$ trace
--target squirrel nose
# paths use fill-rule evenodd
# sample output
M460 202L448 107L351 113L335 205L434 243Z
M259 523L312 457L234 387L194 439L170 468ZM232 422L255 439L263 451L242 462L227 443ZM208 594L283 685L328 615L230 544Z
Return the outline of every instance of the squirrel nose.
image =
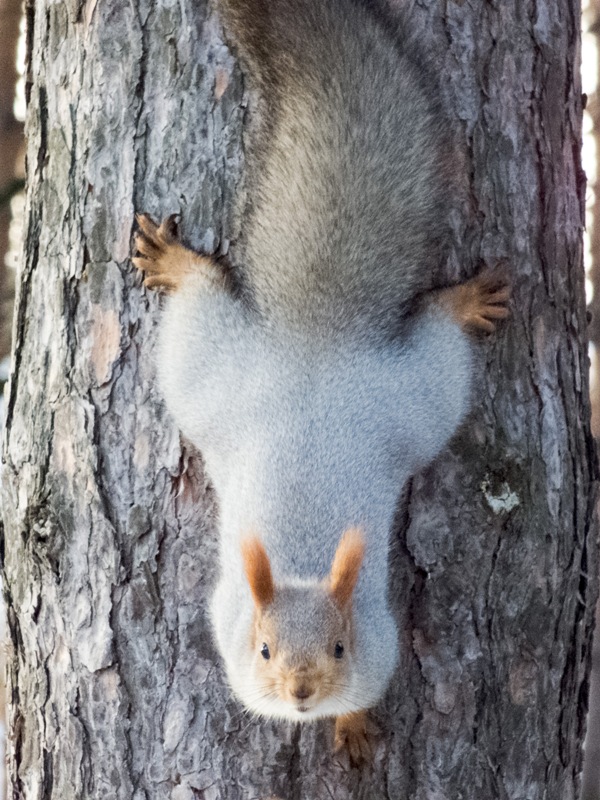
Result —
M299 686L294 688L291 692L292 696L300 700L304 700L311 696L313 692L308 687L304 685Z

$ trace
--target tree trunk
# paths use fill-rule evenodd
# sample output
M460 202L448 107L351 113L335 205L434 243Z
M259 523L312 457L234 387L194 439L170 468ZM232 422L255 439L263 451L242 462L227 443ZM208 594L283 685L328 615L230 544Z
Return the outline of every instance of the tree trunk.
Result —
M182 215L184 236L195 246L226 251L240 229L232 207L243 174L242 123L248 98L215 16L201 0L158 3L36 1L28 10L31 75L28 121L27 235L18 299L4 469L5 571L10 633L10 779L13 798L156 800L306 798L389 800L575 800L580 767L597 561L593 523L595 455L590 432L581 238L584 184L580 166L579 7L573 0L505 0L501 3L419 2L410 11L426 59L440 77L442 92L465 156L461 197L453 218L455 242L445 277L466 276L482 262L508 261L514 276L512 318L497 337L483 345L476 407L448 450L406 489L393 538L390 592L398 615L402 653L397 678L376 714L381 731L373 766L359 773L331 754L331 725L299 726L251 720L231 698L212 640L205 608L217 570L213 497L198 454L180 436L161 405L154 380L153 347L159 302L143 289L128 259L134 209Z

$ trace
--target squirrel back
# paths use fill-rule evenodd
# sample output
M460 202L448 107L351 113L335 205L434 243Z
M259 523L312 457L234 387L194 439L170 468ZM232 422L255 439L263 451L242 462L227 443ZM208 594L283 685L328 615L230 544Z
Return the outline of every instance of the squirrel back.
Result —
M417 294L431 287L433 266L439 259L449 198L452 151L438 102L421 67L416 64L401 19L393 23L373 6L357 0L224 0L220 4L226 26L247 69L248 81L258 89L261 135L250 141L249 197L242 248L245 267L242 281L250 299L263 315L317 336L337 330L357 330L363 338L375 331L392 336Z

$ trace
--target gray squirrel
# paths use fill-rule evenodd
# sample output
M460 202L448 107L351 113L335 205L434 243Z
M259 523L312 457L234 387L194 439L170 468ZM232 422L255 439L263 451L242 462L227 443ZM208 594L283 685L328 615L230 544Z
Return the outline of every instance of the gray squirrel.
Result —
M368 712L384 695L398 661L398 632L387 602L388 540L400 491L408 479L441 451L468 412L475 353L470 331L491 332L508 311L509 288L504 271L486 270L460 285L433 290L433 275L442 258L445 224L452 199L453 156L446 123L402 22L372 0L222 0L218 7L249 81L259 96L260 119L248 157L249 206L245 209L241 265L235 268L214 257L194 252L179 241L173 216L158 225L146 214L138 215L135 266L145 273L145 286L168 293L160 324L157 378L168 407L184 434L201 450L219 501L220 575L211 604L212 624L231 688L244 705L261 716L300 721L334 716L336 747L346 747L353 763L370 757Z

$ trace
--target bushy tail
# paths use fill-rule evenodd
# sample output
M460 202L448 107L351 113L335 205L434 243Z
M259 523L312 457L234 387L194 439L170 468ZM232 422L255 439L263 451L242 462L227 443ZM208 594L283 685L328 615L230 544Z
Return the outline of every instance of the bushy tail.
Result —
M309 330L355 328L392 332L416 295L430 286L445 228L452 157L445 120L422 67L416 63L415 49L403 34L403 23L382 12L376 0L219 0L224 24L262 101L263 140L254 146L249 193L253 207L245 224L245 278L261 313Z

